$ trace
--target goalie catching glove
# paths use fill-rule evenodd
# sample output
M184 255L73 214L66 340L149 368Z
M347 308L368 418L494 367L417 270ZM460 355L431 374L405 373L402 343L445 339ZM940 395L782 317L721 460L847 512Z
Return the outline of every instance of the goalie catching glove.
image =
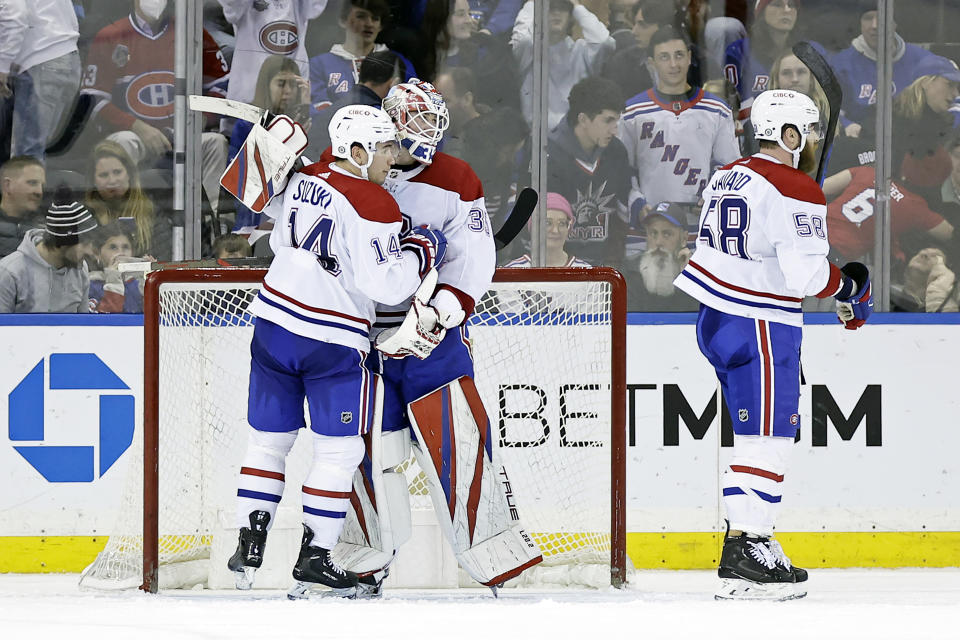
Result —
M855 330L863 326L872 313L874 302L870 277L866 266L858 262L849 262L840 269L844 276L844 281L840 292L835 296L837 300L837 313L839 321L849 330Z
M309 141L302 126L285 115L274 116L266 111L260 121L254 124L242 148L229 164L220 181L223 187L254 212L260 213L273 197L282 193L297 162Z

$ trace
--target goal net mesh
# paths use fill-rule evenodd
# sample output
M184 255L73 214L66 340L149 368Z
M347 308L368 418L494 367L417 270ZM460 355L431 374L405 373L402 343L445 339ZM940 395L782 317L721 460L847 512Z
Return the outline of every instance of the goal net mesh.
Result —
M609 585L611 566L611 284L603 281L495 282L479 303L468 325L477 385L489 417L495 457L506 468L521 521L543 550L544 564L509 584L555 584ZM194 282L163 283L159 288L159 317L144 320L158 323L159 487L157 510L161 589L205 583L213 532L233 527L239 465L246 449L249 427L245 420L253 320L246 310L260 283L221 283L200 277ZM104 549L81 577L81 586L96 588L135 588L143 582L144 459L142 430L133 442L118 518ZM281 504L299 507L300 484L310 470L310 438L300 436L286 463L287 486ZM402 466L409 482L412 510L432 510L425 479L413 457Z

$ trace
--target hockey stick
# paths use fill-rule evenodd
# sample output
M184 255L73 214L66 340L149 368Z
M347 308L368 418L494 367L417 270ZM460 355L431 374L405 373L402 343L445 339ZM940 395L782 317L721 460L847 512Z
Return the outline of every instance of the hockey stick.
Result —
M240 119L253 123L259 123L266 110L253 105L233 100L199 95L188 95L188 105L191 110L207 112Z
M824 138L816 176L817 181L822 187L837 126L842 100L842 89L830 66L822 56L809 42L802 41L793 45L792 51L809 69L819 83L827 99L830 111L827 127Z
M514 240L529 220L538 203L538 194L533 188L527 187L521 190L507 219L502 226L494 235L494 239L497 251L501 250Z

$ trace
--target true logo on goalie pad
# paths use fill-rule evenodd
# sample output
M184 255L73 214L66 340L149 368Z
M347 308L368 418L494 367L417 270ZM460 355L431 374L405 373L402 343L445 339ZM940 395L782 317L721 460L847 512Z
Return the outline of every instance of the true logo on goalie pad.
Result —
M341 413L340 419L343 424L350 424L353 419L353 413L349 411L345 411Z

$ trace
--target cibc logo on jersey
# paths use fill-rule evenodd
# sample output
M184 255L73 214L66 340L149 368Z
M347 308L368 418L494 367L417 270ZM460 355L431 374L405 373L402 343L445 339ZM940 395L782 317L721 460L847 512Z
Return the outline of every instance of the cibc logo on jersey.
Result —
M264 50L277 55L287 55L294 52L297 48L299 43L299 38L297 26L295 23L287 21L276 21L268 24L261 29L259 36L260 43Z
M132 113L142 119L149 120L161 120L173 117L174 107L175 79L174 73L167 71L152 71L137 76L129 84L126 91L126 100L128 108Z

